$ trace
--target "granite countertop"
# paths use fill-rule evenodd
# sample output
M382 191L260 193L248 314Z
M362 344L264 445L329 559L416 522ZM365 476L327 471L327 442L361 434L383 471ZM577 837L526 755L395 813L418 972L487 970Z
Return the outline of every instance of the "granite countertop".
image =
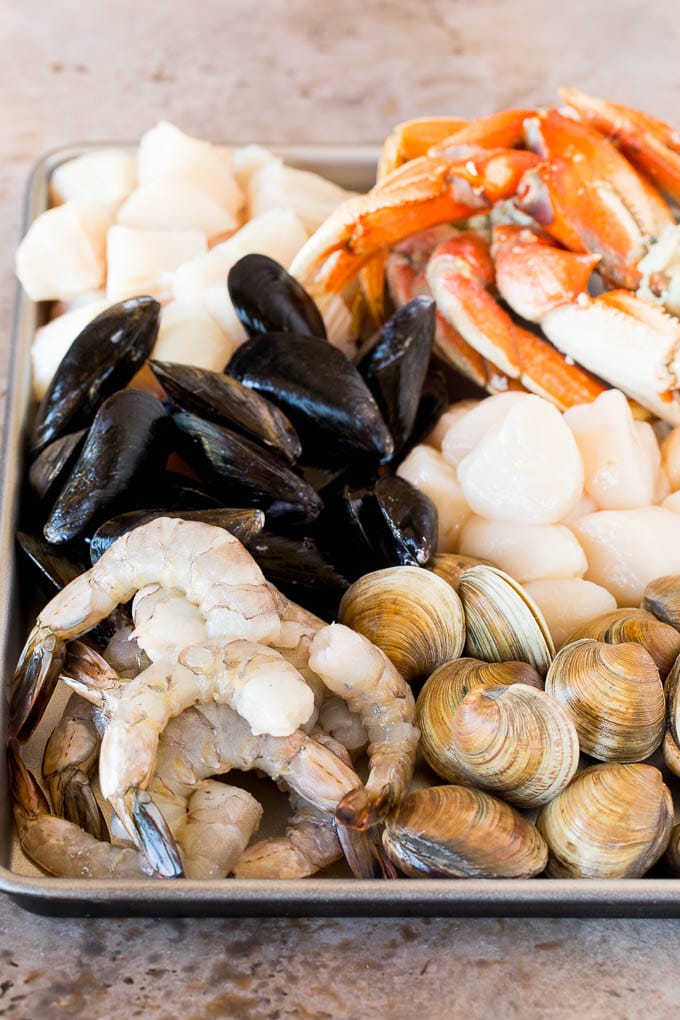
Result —
M395 122L415 116L448 112L469 115L550 101L560 83L639 105L678 123L680 29L674 0L642 6L635 0L574 0L568 5L531 0L479 0L466 6L439 0L346 0L342 5L325 0L206 0L191 7L177 0L151 5L132 0L34 0L4 6L0 28L3 155L0 166L0 403L4 403L14 288L12 256L18 236L23 188L32 163L47 150L74 140L133 139L160 118L168 118L190 133L223 141L378 143ZM0 1017L166 1018L393 1017L533 1018L670 1016L680 1003L674 965L680 951L680 922L632 920L482 919L228 919L224 920L50 919L30 915L0 896Z

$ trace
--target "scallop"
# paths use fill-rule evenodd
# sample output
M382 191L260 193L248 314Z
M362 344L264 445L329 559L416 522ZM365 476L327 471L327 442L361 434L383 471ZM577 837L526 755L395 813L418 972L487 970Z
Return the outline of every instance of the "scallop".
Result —
M612 389L603 392L591 403L573 407L564 412L564 419L574 435L584 464L586 493L592 497L599 509L625 509L648 505L652 502L659 465L659 451L655 436L647 422L634 422L627 399L620 391Z
M509 805L486 793L456 785L432 787L415 791L406 796L387 820L383 834L383 844L388 857L408 876L527 878L540 874L547 863L547 847L536 828Z
M587 568L587 562L582 549L571 531L563 525L538 525L489 520L475 515L468 517L461 529L458 548L462 554L488 560L521 583L544 578L567 577L582 577Z
M202 306L188 302L172 301L163 307L161 314L159 334L150 358L160 361L185 364L190 364L195 367L221 372L236 347L236 342L224 332Z
M110 204L88 200L78 201L73 200L43 212L32 223L17 249L16 258L16 273L23 288L32 300L70 300L87 291L97 290L103 285L106 274L106 258L107 232L114 221L114 207Z
M441 415L437 423L425 439L425 443L441 453L443 438L456 422L479 404L479 400L469 398L457 402L450 405L446 411Z
M640 604L646 584L662 574L680 572L680 517L667 508L650 506L635 509L600 511L585 516L571 526L585 553L588 563L586 578L610 590L620 606L632 606Z
M506 393L494 395L477 402L464 413L460 411L459 405L454 405L454 409L458 406L444 433L443 425L439 428L440 434L439 442L443 456L452 464L457 465L469 454L492 427L501 423L510 409L526 398L526 393L512 391Z
M597 510L597 506L591 496L583 493L576 503L565 517L562 518L561 523L570 527L581 518Z
M465 643L465 619L460 599L446 581L429 571L418 567L400 566L387 568L366 574L349 587L340 602L339 618L342 623L364 635L387 655L407 682L428 675L442 663L459 656Z
M207 240L204 232L196 230L140 230L117 224L108 231L107 246L107 262L108 266L107 295L110 301L115 302L134 295L145 294L155 297L161 302L171 300L173 276L180 265L207 252Z
M272 209L288 208L293 210L311 235L350 194L333 182L315 173L298 169L284 164L281 160L268 162L251 176L248 185L248 200L250 216L257 216Z
M112 303L104 299L91 302L57 317L38 329L35 334L31 351L33 393L37 401L42 399L49 386L60 363L76 338L92 320Z
M210 245L230 234L238 227L239 220L215 200L209 192L203 190L187 179L180 177L169 177L152 180L136 189L126 200L118 211L117 222L123 225L140 229L198 230L205 233Z
M547 877L613 879L642 877L664 853L669 842L673 820L673 805L671 795L659 771L649 765L608 763L589 767L577 775L561 794L540 810L536 825L549 847Z
M53 172L50 179L50 194L54 204L74 200L91 200L118 205L135 189L137 181L137 160L134 152L121 149L109 148L89 152L60 164Z
M661 444L661 448L662 466L667 475L671 489L674 492L680 489L680 425L672 430L670 434L665 438Z
M570 511L582 495L584 476L583 463L574 438L558 410L551 403L532 395L526 395L511 407L501 422L491 427L471 452L459 463L458 474L465 498L475 513L488 518L519 523L546 524L556 523Z
M443 553L454 552L458 547L458 542L462 526L471 512L458 481L455 467L450 464L435 450L428 446L419 445L413 448L397 469L397 475L407 480L427 495L437 507L439 524L438 552Z
M551 578L527 582L524 586L526 591L539 607L546 620L556 648L560 648L578 627L589 622L597 616L616 609L616 601L612 594L603 587L579 578Z
M234 147L231 151L231 163L234 176L241 189L247 193L248 184L253 175L269 163L277 162L278 158L269 149L257 144Z
M634 642L610 644L586 638L564 646L557 654L546 676L545 691L562 705L575 724L582 750L596 759L621 762L636 762L648 757L662 742L664 731L665 705L664 692L658 669L646 649Z

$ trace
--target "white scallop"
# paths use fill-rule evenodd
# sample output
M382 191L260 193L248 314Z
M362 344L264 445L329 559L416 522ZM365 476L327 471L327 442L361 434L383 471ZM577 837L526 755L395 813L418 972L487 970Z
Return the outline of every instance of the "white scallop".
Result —
M523 395L510 408L501 421L492 426L459 466L458 475L466 501L476 513L492 519L523 523L546 524L557 523L572 510L582 494L584 473L582 460L573 436L559 411L547 401L534 395ZM477 413L477 408L462 420Z
M444 457L451 463L457 465L469 454L492 427L502 422L506 415L516 405L526 399L528 395L521 392L511 391L485 398L479 402L465 414L457 415L441 439L441 450Z
M110 300L115 302L131 296L148 294L162 301L171 300L173 277L179 266L205 253L207 249L207 239L203 231L189 230L174 231L168 230L142 230L116 224L108 231L107 255L108 267L107 294Z
M493 521L472 514L466 521L461 530L458 551L462 554L488 560L521 583L532 580L555 577L582 577L588 567L584 552L572 532L561 524L543 525Z
M169 177L152 180L136 189L127 199L118 211L117 222L124 225L144 229L197 230L205 233L210 243L229 235L238 227L238 218L225 210L207 191L199 188L189 180L181 177Z
M441 415L438 421L432 430L425 439L426 444L441 452L443 439L449 430L459 419L465 415L481 402L475 399L465 399L450 405L446 411Z
M661 444L662 465L667 475L672 491L680 490L680 426L678 426L665 438Z
M190 303L172 301L162 308L158 337L151 355L155 360L193 365L197 367L219 372L223 369L238 343L225 333L203 307Z
M581 518L572 528L585 552L588 563L586 578L611 590L620 606L639 606L646 584L656 577L667 574L680 573L680 516L666 507L649 506L635 509L599 511Z
M36 331L31 350L33 392L36 400L42 399L61 361L75 339L90 321L111 304L104 298L72 310L52 320Z
M255 144L234 147L231 151L232 170L237 182L244 193L247 192L249 182L253 175L269 163L278 162L278 157L265 147Z
M595 511L597 507L591 496L583 493L576 503L569 512L569 513L562 518L561 523L569 527L576 521L582 517Z
M281 160L267 163L250 178L248 189L248 200L249 216L254 217L276 208L288 208L294 211L310 234L316 230L341 203L350 197L350 193L320 175L285 165Z
M425 445L417 445L402 462L397 470L397 474L410 482L430 497L437 507L439 523L437 552L454 552L458 550L458 540L462 526L471 512L458 481L455 467L447 463L437 451Z
M60 164L53 172L50 179L50 194L54 204L71 200L92 200L107 203L119 204L133 191L137 183L137 163L136 152L112 148L93 151Z
M576 629L599 615L614 610L617 606L616 599L607 589L590 581L577 578L554 578L530 581L524 584L524 588L539 607L546 620L557 650L565 642Z

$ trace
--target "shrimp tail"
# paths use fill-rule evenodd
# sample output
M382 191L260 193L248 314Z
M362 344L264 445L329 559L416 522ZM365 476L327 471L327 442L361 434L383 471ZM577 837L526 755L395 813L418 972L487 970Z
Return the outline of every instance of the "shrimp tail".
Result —
M184 877L184 871L178 849L169 827L159 808L155 805L148 793L137 789L131 789L121 798L111 798L115 810L128 833L140 849L156 873L165 878L175 878Z
M44 634L41 628L35 626L26 642L10 687L9 731L12 738L22 742L28 739L37 724L54 692L65 655L65 643L53 633Z
M65 769L55 781L53 788L53 798L55 802L55 809L59 815L88 832L98 840L104 842L109 840L108 828L87 775L79 768Z
M103 657L81 641L76 640L68 644L62 667L58 677L68 686L87 701L100 707L105 707L107 700L107 696L117 691L122 683L120 676L106 661Z
M351 829L364 830L376 824L381 820L394 804L395 800L393 790L390 784L385 784L377 794L363 787L358 787L345 795L337 806L335 815L338 826L345 826Z
M355 877L366 879L397 879L398 874L393 864L386 856L379 842L378 827L372 827L362 831L337 824L337 835L346 860Z
M29 817L50 812L50 807L46 797L37 781L21 759L18 747L14 741L10 741L7 750L7 755L9 778L9 787L16 811L20 812Z

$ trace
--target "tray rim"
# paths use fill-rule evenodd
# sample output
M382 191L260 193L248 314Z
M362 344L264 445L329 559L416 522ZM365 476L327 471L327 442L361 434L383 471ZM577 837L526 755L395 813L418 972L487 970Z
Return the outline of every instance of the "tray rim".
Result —
M25 876L0 864L0 888L23 907L39 913L73 915L203 916L213 914L224 916L580 916L680 917L680 879L651 878L614 880L516 879L399 879L389 882L357 879L249 880L116 881ZM14 534L18 503L24 417L30 398L30 337L34 331L38 309L17 284L10 348L10 361L0 468L0 561L7 566L1 582L10 595L15 586L15 557ZM38 213L47 208L49 176L58 164L94 149L133 147L131 142L95 142L63 144L43 154L30 171L24 198L22 235ZM380 150L376 145L267 145L285 159L320 169L332 162L351 168L375 165ZM12 599L0 598L0 659L7 673ZM7 733L7 698L0 699L0 728ZM0 755L0 790L7 791L6 760ZM6 837L11 838L11 820Z

